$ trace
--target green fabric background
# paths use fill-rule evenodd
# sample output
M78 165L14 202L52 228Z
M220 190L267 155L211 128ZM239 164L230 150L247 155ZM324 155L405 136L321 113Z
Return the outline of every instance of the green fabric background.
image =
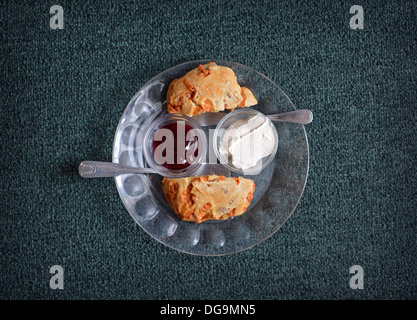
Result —
M416 174L417 144L415 134L417 119L417 1L255 1L60 1L2 1L0 5L1 47L1 196L0 246L1 254L0 299L417 299ZM224 257L201 257L184 254L168 248L148 236L133 220L123 206L112 179L83 180L76 172L81 160L111 161L112 141L120 116L133 95L151 78L166 69L182 62L203 58L230 60L250 66L269 77L286 92L297 108L310 108L314 114L314 122L306 127L310 146L310 171L306 188L298 208L286 224L273 236L250 250ZM350 7L356 4L364 7L366 28L354 31L349 27ZM50 6L60 4L64 10L64 30L53 30L49 28ZM349 268L360 264L365 271L364 290L351 290ZM64 269L64 290L51 290L49 267L60 264Z

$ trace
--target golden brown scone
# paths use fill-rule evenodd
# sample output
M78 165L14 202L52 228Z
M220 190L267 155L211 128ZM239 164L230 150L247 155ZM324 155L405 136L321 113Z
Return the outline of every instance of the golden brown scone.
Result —
M255 188L255 184L253 180L243 178L229 177L212 175L208 176L179 178L164 178L162 181L162 188L169 204L181 220L199 223L205 220L222 220L243 214L249 206L252 199Z
M237 79L232 69L222 66L218 66L214 61L191 70L182 77L174 80L170 83L167 93L167 109L169 113L181 113L190 116L197 115L204 112L215 112L222 111L226 109L234 109L240 107L249 107L257 104L257 100L249 89L238 84Z

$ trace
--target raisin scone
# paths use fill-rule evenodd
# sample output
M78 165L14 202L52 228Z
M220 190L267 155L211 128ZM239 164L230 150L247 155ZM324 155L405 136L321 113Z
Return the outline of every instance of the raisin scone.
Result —
M191 70L182 77L174 80L170 83L167 93L167 111L170 113L180 113L191 116L206 112L217 112L226 110L232 110L236 108L253 106L258 103L251 91L247 87L242 87L237 83L237 78L232 69L211 62Z
M207 220L222 220L243 214L249 206L252 199L255 188L255 184L253 180L240 177L228 177L213 175L207 176L179 178L164 178L162 181L162 188L169 205L182 220L198 223Z

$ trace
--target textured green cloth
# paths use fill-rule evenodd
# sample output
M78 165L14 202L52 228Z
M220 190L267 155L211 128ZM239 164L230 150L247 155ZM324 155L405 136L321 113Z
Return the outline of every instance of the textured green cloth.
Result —
M1 47L1 183L0 248L1 252L0 299L417 299L417 198L416 169L417 147L415 134L417 119L417 1L168 1L32 1L2 1L0 5ZM148 236L133 220L124 207L112 179L81 179L76 172L81 160L111 161L113 137L119 120L128 102L147 81L165 69L186 61L205 58L229 60L247 65L268 76L286 92L297 108L310 108L314 114L314 122L306 127L310 148L310 172L305 192L294 214L276 234L250 250L224 257L201 257L184 254L168 248ZM349 25L351 5L364 6L364 30L352 30ZM64 290L51 290L49 267L60 264L64 269ZM351 290L349 268L358 264L364 268L364 290ZM57 4L64 8L64 30L50 29L50 7Z

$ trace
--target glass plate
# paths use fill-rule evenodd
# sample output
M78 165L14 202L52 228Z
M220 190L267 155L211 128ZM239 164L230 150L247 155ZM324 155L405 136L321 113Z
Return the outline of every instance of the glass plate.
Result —
M309 164L309 151L306 133L303 125L275 122L279 139L279 147L275 158L259 175L246 177L254 180L256 187L252 201L245 214L223 221L207 221L197 224L180 220L169 206L162 191L161 184L162 177L155 174L140 175L126 174L114 178L120 196L127 210L140 227L155 239L169 247L190 254L209 256L232 254L253 247L271 236L284 224L294 211L303 193L307 179ZM137 167L147 167L142 150L142 143L145 129L153 120L166 112L166 92L170 82L202 64L213 61L220 65L229 67L235 72L239 84L249 88L258 100L258 104L252 108L266 114L280 113L295 110L294 105L281 89L265 76L253 69L234 62L215 60L199 60L180 64L161 73L144 85L128 104L120 120L115 134L112 161L123 165Z

